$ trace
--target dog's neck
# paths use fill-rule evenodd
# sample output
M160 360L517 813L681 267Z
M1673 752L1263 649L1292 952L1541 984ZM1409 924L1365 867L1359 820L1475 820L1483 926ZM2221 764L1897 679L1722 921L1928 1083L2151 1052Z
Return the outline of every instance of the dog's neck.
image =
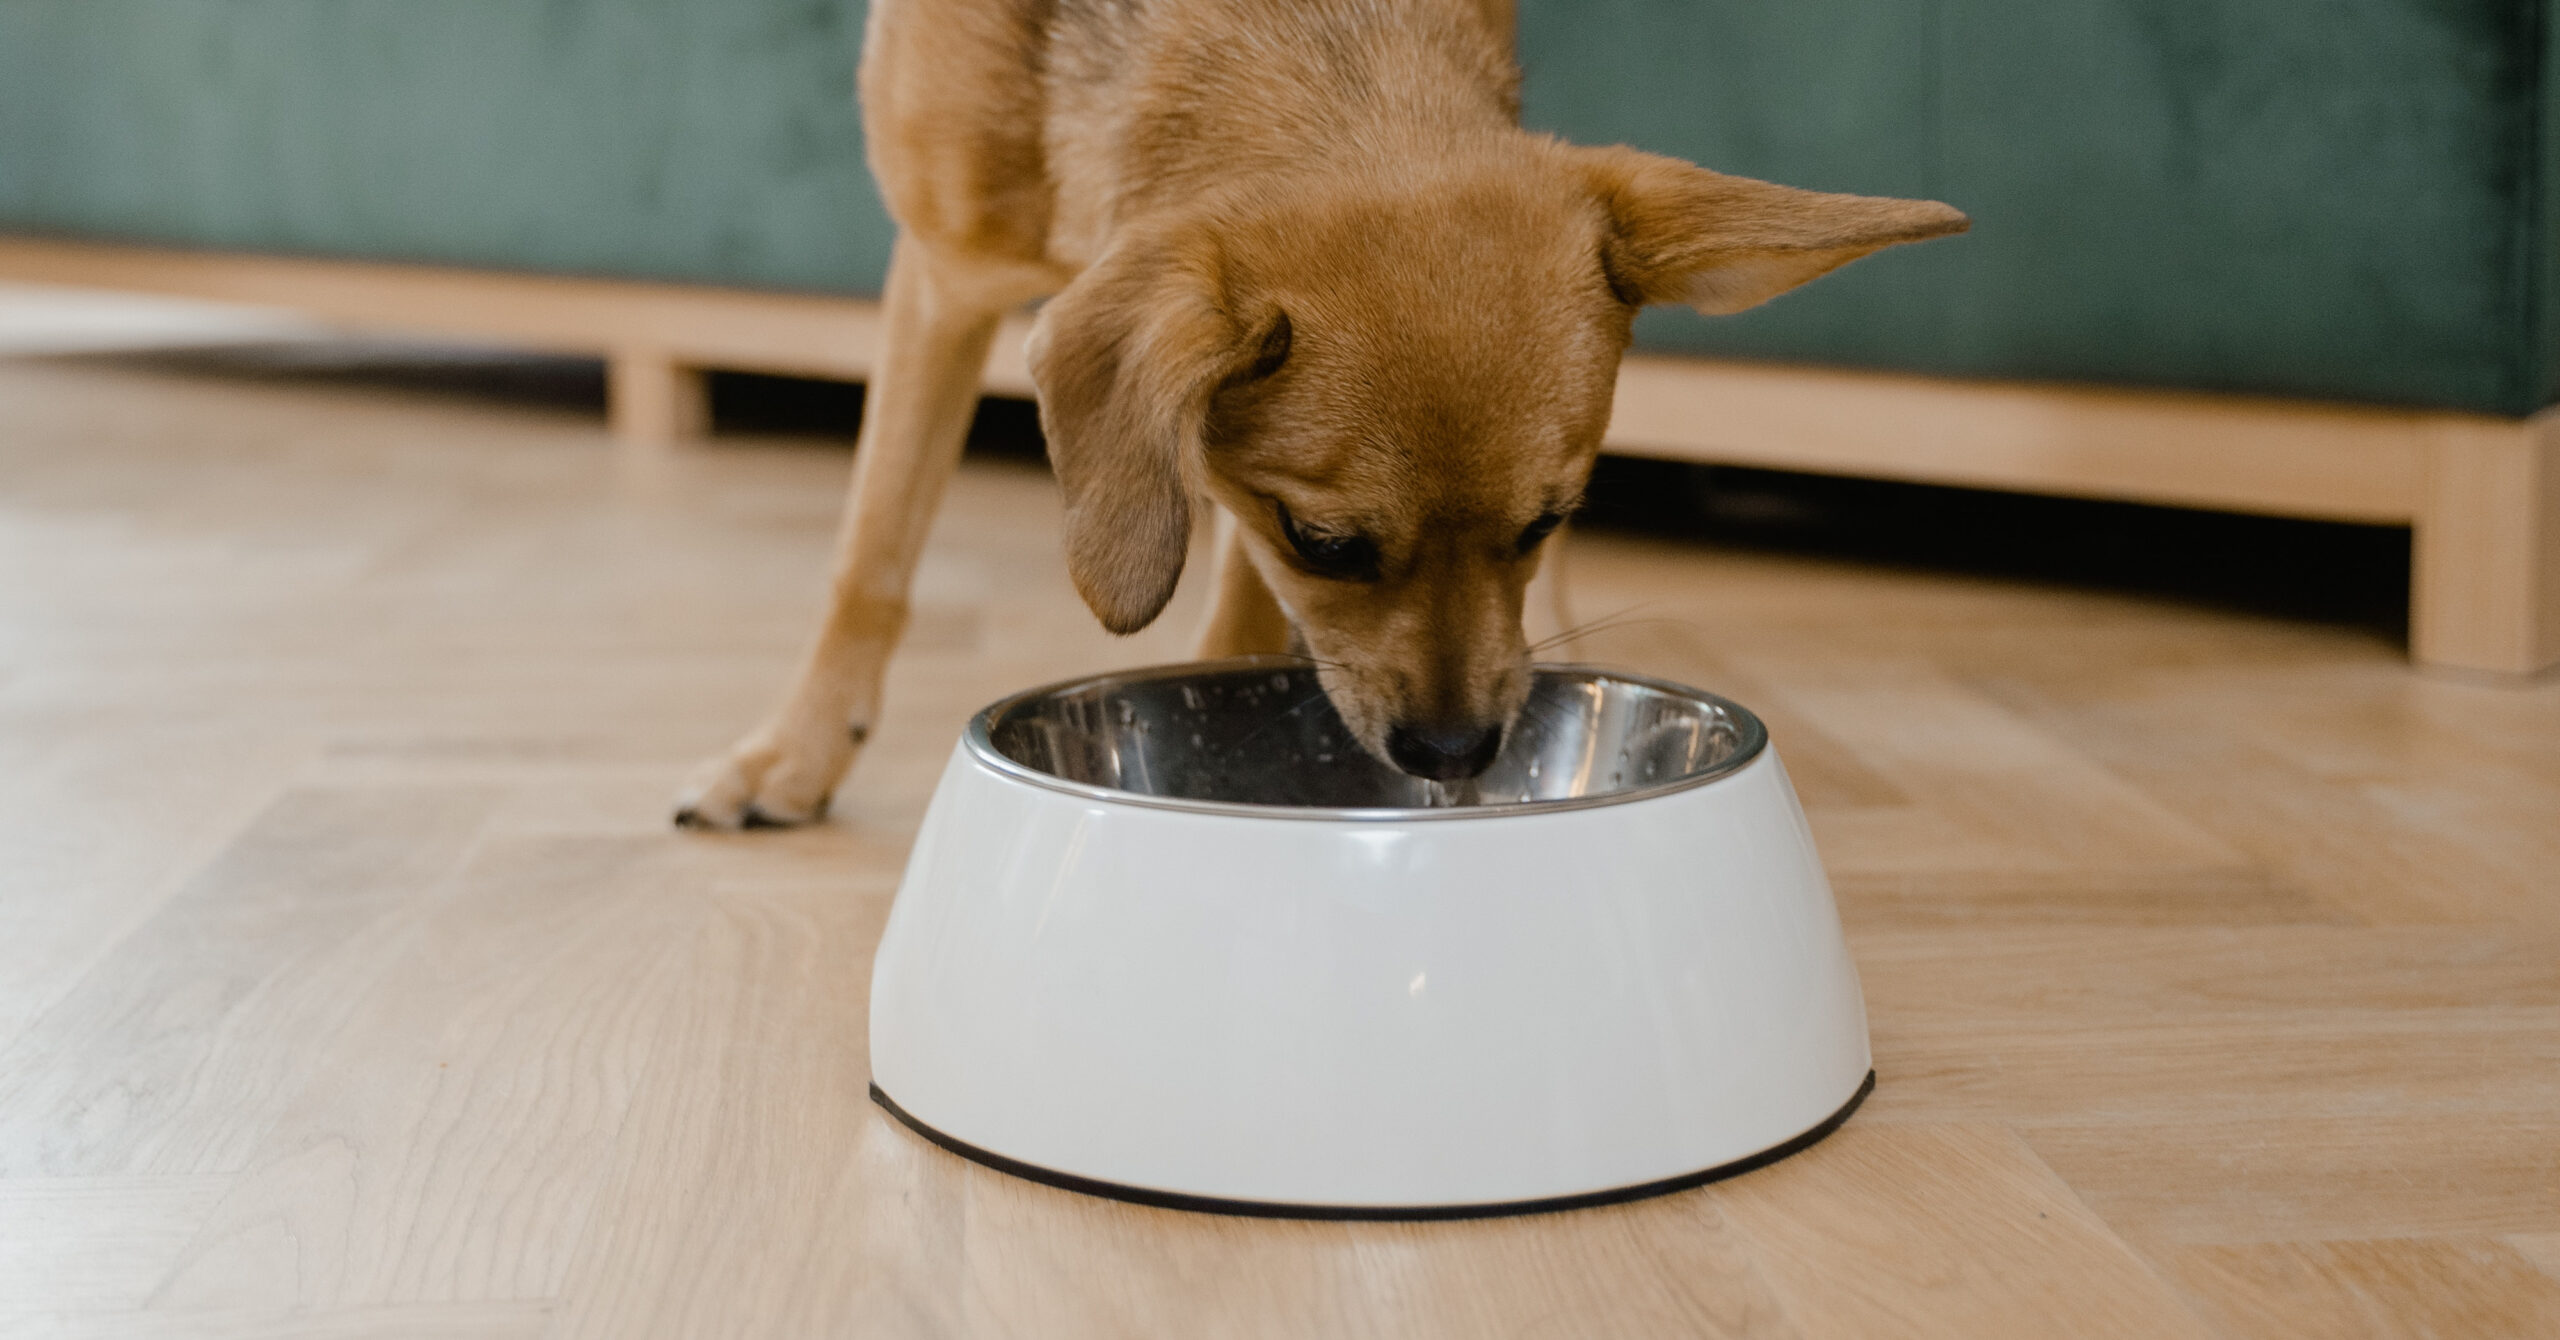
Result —
M1116 229L1154 214L1240 190L1272 192L1311 174L1411 173L1418 165L1516 134L1518 69L1487 13L1509 5L1470 0L1062 0L1050 30L1046 80L1046 148L1054 201L1050 254L1076 267L1098 258Z

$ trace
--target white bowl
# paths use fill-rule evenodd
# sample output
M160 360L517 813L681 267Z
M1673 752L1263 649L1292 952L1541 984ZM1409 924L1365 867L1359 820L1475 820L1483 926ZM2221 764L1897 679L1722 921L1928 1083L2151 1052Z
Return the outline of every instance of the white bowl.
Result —
M961 1155L1052 1184L1161 1205L1311 1217L1451 1217L1592 1204L1687 1187L1792 1153L1844 1121L1873 1082L1861 991L1800 806L1758 719L1732 702L1662 681L1574 667L1539 667L1530 704L1472 804L1430 809L1432 786L1380 766L1350 740L1306 668L1267 659L1168 667L1051 686L999 702L973 719L942 777L877 953L870 1018L874 1097L916 1131Z

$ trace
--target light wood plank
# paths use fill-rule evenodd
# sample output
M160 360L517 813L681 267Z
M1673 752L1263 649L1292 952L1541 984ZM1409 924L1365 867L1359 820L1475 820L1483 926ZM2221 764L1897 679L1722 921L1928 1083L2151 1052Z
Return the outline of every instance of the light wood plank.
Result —
M190 876L239 835L278 788L306 764L317 745L308 734L181 708L80 709L57 701L49 710L0 712L0 883L0 1045L5 1045L71 991L96 962L182 889ZM101 794L118 795L121 809L100 807ZM148 826L131 822L136 812L153 816Z
M1977 1021L1937 1027L1881 1013L1872 1020L1878 1068L1896 1081L1877 1107L1902 1119L1967 1120L2001 1113L2023 1121L2062 1121L2093 1111L2161 1128L2240 1112L2275 1120L2312 1119L2336 1111L2463 1113L2486 1127L2560 1111L2560 1010L2544 1009L2517 1020L2498 1010L2426 1012L2411 1018L2385 1011L2303 1012L2297 1015L2102 1027L2058 1019L2043 1023Z
M1924 806L1895 813L1827 816L1825 862L1847 876L1882 867L1908 873L1941 864L1953 869L2083 869L2119 866L2232 869L2245 863L2241 853L2206 830L2081 757L2075 749L1919 662L1795 662L1756 658L1726 658L1763 686L1769 700L1783 702L1834 736L1860 739L1862 759L1905 794L1927 798ZM2018 787L2014 779L2031 773L2039 779L2035 787ZM1923 835L1912 822L1923 815L1933 832Z
M10 1335L21 1310L128 1310L141 1306L231 1184L228 1177L0 1178L0 1336Z
M277 1312L240 1311L60 1313L16 1319L0 1318L0 1340L533 1340L548 1333L550 1309L541 1303L487 1303Z
M1852 1123L1811 1153L1717 1187L1711 1195L1756 1258L1787 1311L1808 1334L1846 1336L2042 1337L2166 1337L2210 1335L2169 1288L2012 1135L1995 1127L1881 1126Z
M749 1335L865 1331L910 1317L941 1325L952 1299L933 1285L933 1272L956 1270L958 1259L931 1250L958 1230L956 1203L937 1211L894 1171L948 1182L958 1171L928 1164L919 1169L891 1144L884 1171L879 1142L899 1138L867 1099L867 956L887 907L876 877L819 897L790 887L727 894L696 944L682 1009L659 1044L613 1152L613 1171L568 1275L560 1326L562 1336ZM858 1194L868 1174L875 1192Z
M966 1274L957 1281L960 1334L1042 1333L1122 1336L1343 1337L1602 1336L1793 1337L1801 1334L1715 1207L1700 1194L1552 1217L1429 1225L1331 1224L1224 1219L1099 1202L973 1170L964 1173L965 1232L958 1245Z
M563 1287L571 1245L588 1220L607 1171L612 1144L680 981L681 952L704 913L684 849L663 835L653 839L523 838L486 847L351 1011L351 1022L155 1295L154 1306L184 1310L347 1307L370 1303L465 1302L552 1298Z
M2560 944L2452 931L2400 932L2300 927L2225 931L1976 928L1969 936L1969 969L1961 982L1947 979L1938 935L1863 935L1858 938L1882 1084L1871 1111L1876 1120L2085 1120L2097 1112L2122 1122L2163 1127L2243 1113L2273 1121L2356 1111L2378 1119L2472 1112L2487 1128L2560 1110Z
M2190 393L1928 378L1902 374L1710 361L1639 353L1626 359L1608 439L1621 452L1810 471L2362 521L2405 522L2415 515L2429 435L2439 424L2496 422L2475 416Z
M1857 936L1926 930L1949 931L2026 925L2145 928L2278 925L2304 926L2348 921L2345 914L2283 877L2252 864L2190 868L2175 866L2105 870L2016 871L1982 867L1907 872L1876 867L1835 873L1832 880L1846 926ZM1879 818L1916 825L1929 821L1918 815L1813 819L1819 837L1863 822L1866 843L1882 842Z
M2226 1244L2401 1237L2453 1237L2560 1231L2560 1111L2426 1112L2422 1093L2399 1114L2260 1117L2241 1110L2210 1118L2031 1124L2019 1128L2030 1144L2110 1225L2137 1239Z
M494 802L486 792L392 791L285 794L168 907L93 969L78 988L0 1053L0 1176L237 1172L282 1101L314 1072L313 1042L340 1026L348 993L371 974L385 924L454 871Z
M1957 978L1943 972L1948 928L1865 932L1856 937L1859 965L1871 999L1884 992L1904 1022L1925 1025L2062 1023L2094 1029L2214 1022L2239 1027L2331 1018L2468 1019L2502 1015L2526 1026L2560 1006L2560 938L2527 937L2468 927L2364 927L2312 924L2226 926L2204 918L2189 926L2084 926L2043 922L1962 927L1970 971Z
M2469 1340L2545 1340L2560 1333L2560 1282L2540 1274L2512 1248L2493 1239L2457 1239L2302 1243L2172 1249L2161 1254L2163 1262L2203 1313L2227 1334L2281 1340L2391 1340L2411 1336Z
M867 375L877 356L878 303L864 298L417 265L156 248L0 234L0 277L24 282L150 292L284 309L348 325L496 340L534 349L599 354L622 344L639 344L690 365L853 379ZM1010 323L987 370L990 388L1023 395L1032 385L1018 350L1028 320Z
M2555 1280L2560 1280L2560 1233L2544 1234L2517 1234L2506 1239L2509 1245L2530 1260L2535 1262Z
M2457 757L2405 751L2377 771L2356 775L2304 757L2298 735L2266 724L2299 717L2310 700L2363 705L2405 703L2432 691L2410 675L2356 676L2312 690L2308 679L2237 672L2217 688L2188 690L2151 675L2092 694L2084 687L2007 684L1999 695L2006 710L2070 735L2080 753L2238 853L2350 918L2378 924L2522 923L2560 931L2546 827L2516 814L2545 783L2533 782L2514 797L2495 796L2503 766L2490 751L2473 749ZM2388 732L2404 740L2436 727L2396 709ZM2477 810L2484 820L2473 827L2444 822L2452 815ZM2560 698L2539 687L2520 691L2548 707ZM2226 711L2238 711L2247 725L2228 729ZM2385 738L2369 720L2361 730L2368 741Z

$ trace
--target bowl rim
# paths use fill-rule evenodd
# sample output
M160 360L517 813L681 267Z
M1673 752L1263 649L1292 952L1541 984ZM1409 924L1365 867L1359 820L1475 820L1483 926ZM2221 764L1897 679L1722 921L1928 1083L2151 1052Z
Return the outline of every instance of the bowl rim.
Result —
M1292 806L1205 800L1138 792L1065 779L1003 755L992 740L992 722L1028 701L1120 683L1140 683L1217 671L1243 673L1273 669L1306 670L1305 661L1284 656L1246 656L1161 664L1071 678L1009 694L972 715L963 733L963 746L975 760L1005 778L1092 801L1188 813L1244 818L1361 822L1463 821L1523 817L1630 804L1700 787L1736 775L1768 750L1768 730L1756 714L1729 698L1666 679L1579 662L1534 663L1532 673L1630 683L1720 710L1732 720L1739 738L1734 752L1707 769L1672 781L1589 796L1440 808Z

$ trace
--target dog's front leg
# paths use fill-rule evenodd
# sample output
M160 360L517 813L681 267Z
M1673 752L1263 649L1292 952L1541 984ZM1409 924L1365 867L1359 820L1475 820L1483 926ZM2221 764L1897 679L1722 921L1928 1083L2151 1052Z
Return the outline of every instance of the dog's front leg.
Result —
M1201 660L1253 654L1276 654L1291 651L1292 629L1287 614L1251 562L1238 521L1221 507L1216 513L1216 564L1212 603L1195 645L1195 653Z
M1012 294L989 296L939 273L922 250L903 238L894 252L886 287L881 351L866 398L828 612L790 694L778 712L725 755L705 763L682 792L675 817L681 825L718 828L796 824L818 819L876 717L885 665L907 622L909 584L942 494L961 453L992 337Z

